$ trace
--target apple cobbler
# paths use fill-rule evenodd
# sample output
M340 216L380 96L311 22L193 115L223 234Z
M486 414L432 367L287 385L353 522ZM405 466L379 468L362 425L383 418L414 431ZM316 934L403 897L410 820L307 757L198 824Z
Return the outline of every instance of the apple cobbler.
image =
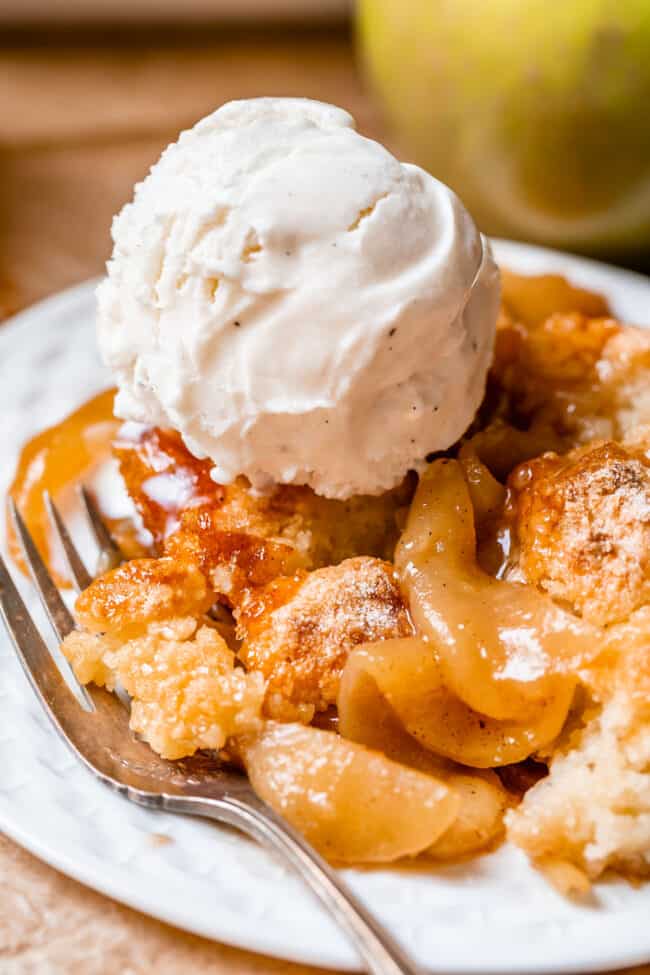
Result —
M62 646L80 681L125 689L132 700L131 727L161 754L173 760L202 749L221 751L245 767L255 789L333 860L379 862L422 854L439 861L491 848L505 833L564 890L582 890L608 867L637 877L650 873L650 333L614 321L603 299L555 277L524 278L506 272L494 358L482 406L463 441L390 493L343 502L319 497L309 489L288 485L267 496L253 493L242 478L227 486L213 483L210 462L195 459L173 431L101 422L137 514L137 528L112 524L132 558L98 578L76 601L79 628ZM55 465L68 440L60 433L38 475ZM19 502L30 501L29 462L14 487ZM37 530L41 512L28 512Z

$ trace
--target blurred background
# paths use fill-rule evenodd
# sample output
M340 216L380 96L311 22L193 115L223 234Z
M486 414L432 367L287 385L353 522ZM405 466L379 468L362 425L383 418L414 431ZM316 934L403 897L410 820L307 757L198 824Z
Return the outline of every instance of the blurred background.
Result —
M94 0L0 0L0 316L4 317L51 292L100 272L110 250L109 222L163 148L180 131L227 99L260 95L302 95L334 102L353 112L363 133L381 140L402 157L420 163L458 191L484 231L582 252L642 270L650 270L650 0L359 0Z

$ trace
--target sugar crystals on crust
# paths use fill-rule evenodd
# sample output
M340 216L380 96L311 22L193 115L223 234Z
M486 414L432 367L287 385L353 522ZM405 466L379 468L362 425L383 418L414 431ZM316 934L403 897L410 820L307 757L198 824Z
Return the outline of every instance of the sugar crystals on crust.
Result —
M261 671L268 680L266 711L270 716L283 720L311 718L315 710L323 710L335 703L343 667L351 648L362 643L409 635L412 629L407 610L396 582L392 565L376 559L360 557L344 561L339 565L276 580L255 594L243 607L238 618L240 633L245 638L239 655L249 668Z
M565 456L545 455L517 468L511 476L511 509L519 550L518 570L527 581L539 586L589 620L602 625L621 620L650 599L650 462L643 452L611 441L577 450Z

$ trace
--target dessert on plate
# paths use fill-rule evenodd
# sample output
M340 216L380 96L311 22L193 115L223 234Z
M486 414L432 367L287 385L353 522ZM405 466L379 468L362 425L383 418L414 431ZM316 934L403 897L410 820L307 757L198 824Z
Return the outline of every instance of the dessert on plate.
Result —
M360 135L344 111L304 99L260 99L226 104L168 148L113 224L114 252L98 294L99 349L116 377L117 392L104 394L26 447L12 491L55 569L40 498L44 486L58 493L113 458L131 514L99 495L126 560L100 574L75 602L79 627L62 645L79 679L129 693L132 729L167 759L208 749L244 766L256 791L335 862L386 862L419 855L437 862L489 850L507 834L562 890L580 892L608 868L639 878L650 872L650 333L614 320L604 298L554 276L526 278L501 270L458 198L434 178Z

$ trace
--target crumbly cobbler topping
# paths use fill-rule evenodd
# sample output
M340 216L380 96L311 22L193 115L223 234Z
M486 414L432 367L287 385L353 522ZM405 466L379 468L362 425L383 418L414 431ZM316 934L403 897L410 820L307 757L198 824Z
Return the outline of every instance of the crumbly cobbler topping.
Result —
M131 727L161 755L170 759L180 758L200 749L221 750L229 738L259 730L265 689L262 674L235 668L235 656L217 629L209 625L198 625L196 618L186 617L150 623L143 633L124 642L112 636L74 632L66 638L65 649L78 677L112 689L118 684L131 696Z
M245 602L237 616L239 630L243 640L240 657L248 668L262 672L267 680L266 711L270 717L287 720L296 719L310 721L316 711L323 711L336 703L342 670L351 650L362 643L407 635L413 631L391 564L367 557L358 557L334 566L273 581L258 591Z
M601 444L580 448L563 456L551 454L517 467L509 479L512 492L509 511L519 545L518 567L526 578L571 607L578 615L602 625L626 619L634 610L650 601L650 461L642 451L606 440Z

